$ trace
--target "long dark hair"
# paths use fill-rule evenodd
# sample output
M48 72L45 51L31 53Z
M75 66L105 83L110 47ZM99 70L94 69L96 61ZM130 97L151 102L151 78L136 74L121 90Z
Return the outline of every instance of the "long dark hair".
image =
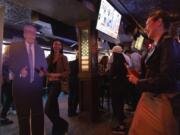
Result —
M61 44L61 50L59 50L60 54L63 54L63 43L58 39L53 39L51 42L51 51L50 55L53 56L54 54L53 46L54 42L60 42Z
M117 78L122 78L123 80L127 78L126 76L127 74L127 70L125 66L126 61L122 53L113 53L113 62L111 66L111 75L114 76L119 77Z
M47 60L48 64L48 71L51 72L52 72L56 69L53 69L57 66L53 65L56 63L53 63L54 56L54 52L53 47L54 42L60 42L62 47L61 46L61 50L59 50L60 54L63 54L63 46L62 42L58 39L53 39L51 42L51 51L49 56Z
M103 56L100 61L99 64L102 64L106 69L108 61L108 56Z

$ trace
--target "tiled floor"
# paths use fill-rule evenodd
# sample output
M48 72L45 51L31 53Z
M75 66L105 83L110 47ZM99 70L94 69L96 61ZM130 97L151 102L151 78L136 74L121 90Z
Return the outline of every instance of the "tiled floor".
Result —
M67 115L67 96L63 96L61 95L59 99L59 104L61 116L68 121L70 125L68 133L68 135L112 135L111 131L111 127L112 121L111 123L111 118L110 114L107 114L103 115L102 120L97 123L89 123L78 118L79 117L75 117L69 118ZM17 118L15 115L11 115L9 116L14 122L14 124L6 126L0 126L0 135L18 135L18 131ZM45 115L45 135L51 135L51 123Z

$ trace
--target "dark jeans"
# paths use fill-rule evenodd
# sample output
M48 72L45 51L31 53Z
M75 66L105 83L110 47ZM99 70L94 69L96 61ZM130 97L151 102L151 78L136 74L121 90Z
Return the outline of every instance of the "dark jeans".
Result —
M7 117L7 113L11 105L13 100L12 95L12 81L7 82L3 83L2 88L3 104L2 102L3 106L2 111L1 113L1 117L3 118L6 118Z
M119 124L123 124L124 118L125 120L124 107L124 101L126 97L126 83L122 83L122 81L120 80L112 80L111 87L112 85L111 93L112 101L112 105L113 113L116 119L117 121L118 119Z
M98 94L99 100L99 107L102 108L103 108L104 101L105 97L107 97L108 107L108 111L109 109L109 95L110 97L109 90L109 81L110 83L109 76L107 75L100 76L99 74L98 81L98 92L99 96Z
M19 125L19 135L30 135L32 132L32 135L44 135L44 115L43 108L42 95L42 91L38 89L32 89L34 88L30 89L18 90L13 93L17 112L18 119ZM28 89L30 87L29 85Z
M132 107L133 111L137 110L136 109L136 107L138 103L141 96L141 92L140 91L135 85L131 84L129 86L129 91L128 89L129 93L128 91L129 95L128 93L130 104Z
M122 124L124 120L125 116L123 108L124 108L124 99L123 95L119 94L120 93L113 92L112 95L112 103L113 113L116 119L116 121L117 119L119 123Z
M45 106L45 112L46 114L53 124L52 134L55 135L60 135L65 133L66 131L67 133L68 127L68 123L63 119L59 116L59 112L58 97L60 92L59 87L60 89L59 84L59 82L51 82L49 85L49 90L48 99Z
M79 84L78 78L74 78L70 80L69 83L70 88L68 100L68 114L69 116L72 115L76 114L78 104L79 100L78 99L79 95L78 88L79 90L78 86L78 82Z

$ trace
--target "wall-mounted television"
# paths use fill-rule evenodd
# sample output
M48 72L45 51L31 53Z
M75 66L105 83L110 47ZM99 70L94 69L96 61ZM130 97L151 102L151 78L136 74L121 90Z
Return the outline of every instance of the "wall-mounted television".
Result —
M107 0L102 0L100 6L97 22L96 29L104 33L113 38L117 39L119 30L119 28L122 16L121 15Z

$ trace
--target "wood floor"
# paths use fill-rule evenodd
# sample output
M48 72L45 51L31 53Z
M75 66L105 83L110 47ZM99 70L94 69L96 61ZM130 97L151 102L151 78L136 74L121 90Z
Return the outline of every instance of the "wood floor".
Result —
M70 118L67 116L67 95L61 95L59 98L59 103L60 113L63 118L69 122L69 128L68 135L112 135L111 131L111 127L112 123L111 117L109 113L103 114L102 120L97 123L92 123L85 121L84 121L77 116L78 117L74 117ZM14 121L14 123L10 125L6 126L0 126L0 135L18 135L18 128L17 119L16 115L9 115L8 117ZM45 135L51 135L51 127L52 127L51 123L47 117L45 115Z

